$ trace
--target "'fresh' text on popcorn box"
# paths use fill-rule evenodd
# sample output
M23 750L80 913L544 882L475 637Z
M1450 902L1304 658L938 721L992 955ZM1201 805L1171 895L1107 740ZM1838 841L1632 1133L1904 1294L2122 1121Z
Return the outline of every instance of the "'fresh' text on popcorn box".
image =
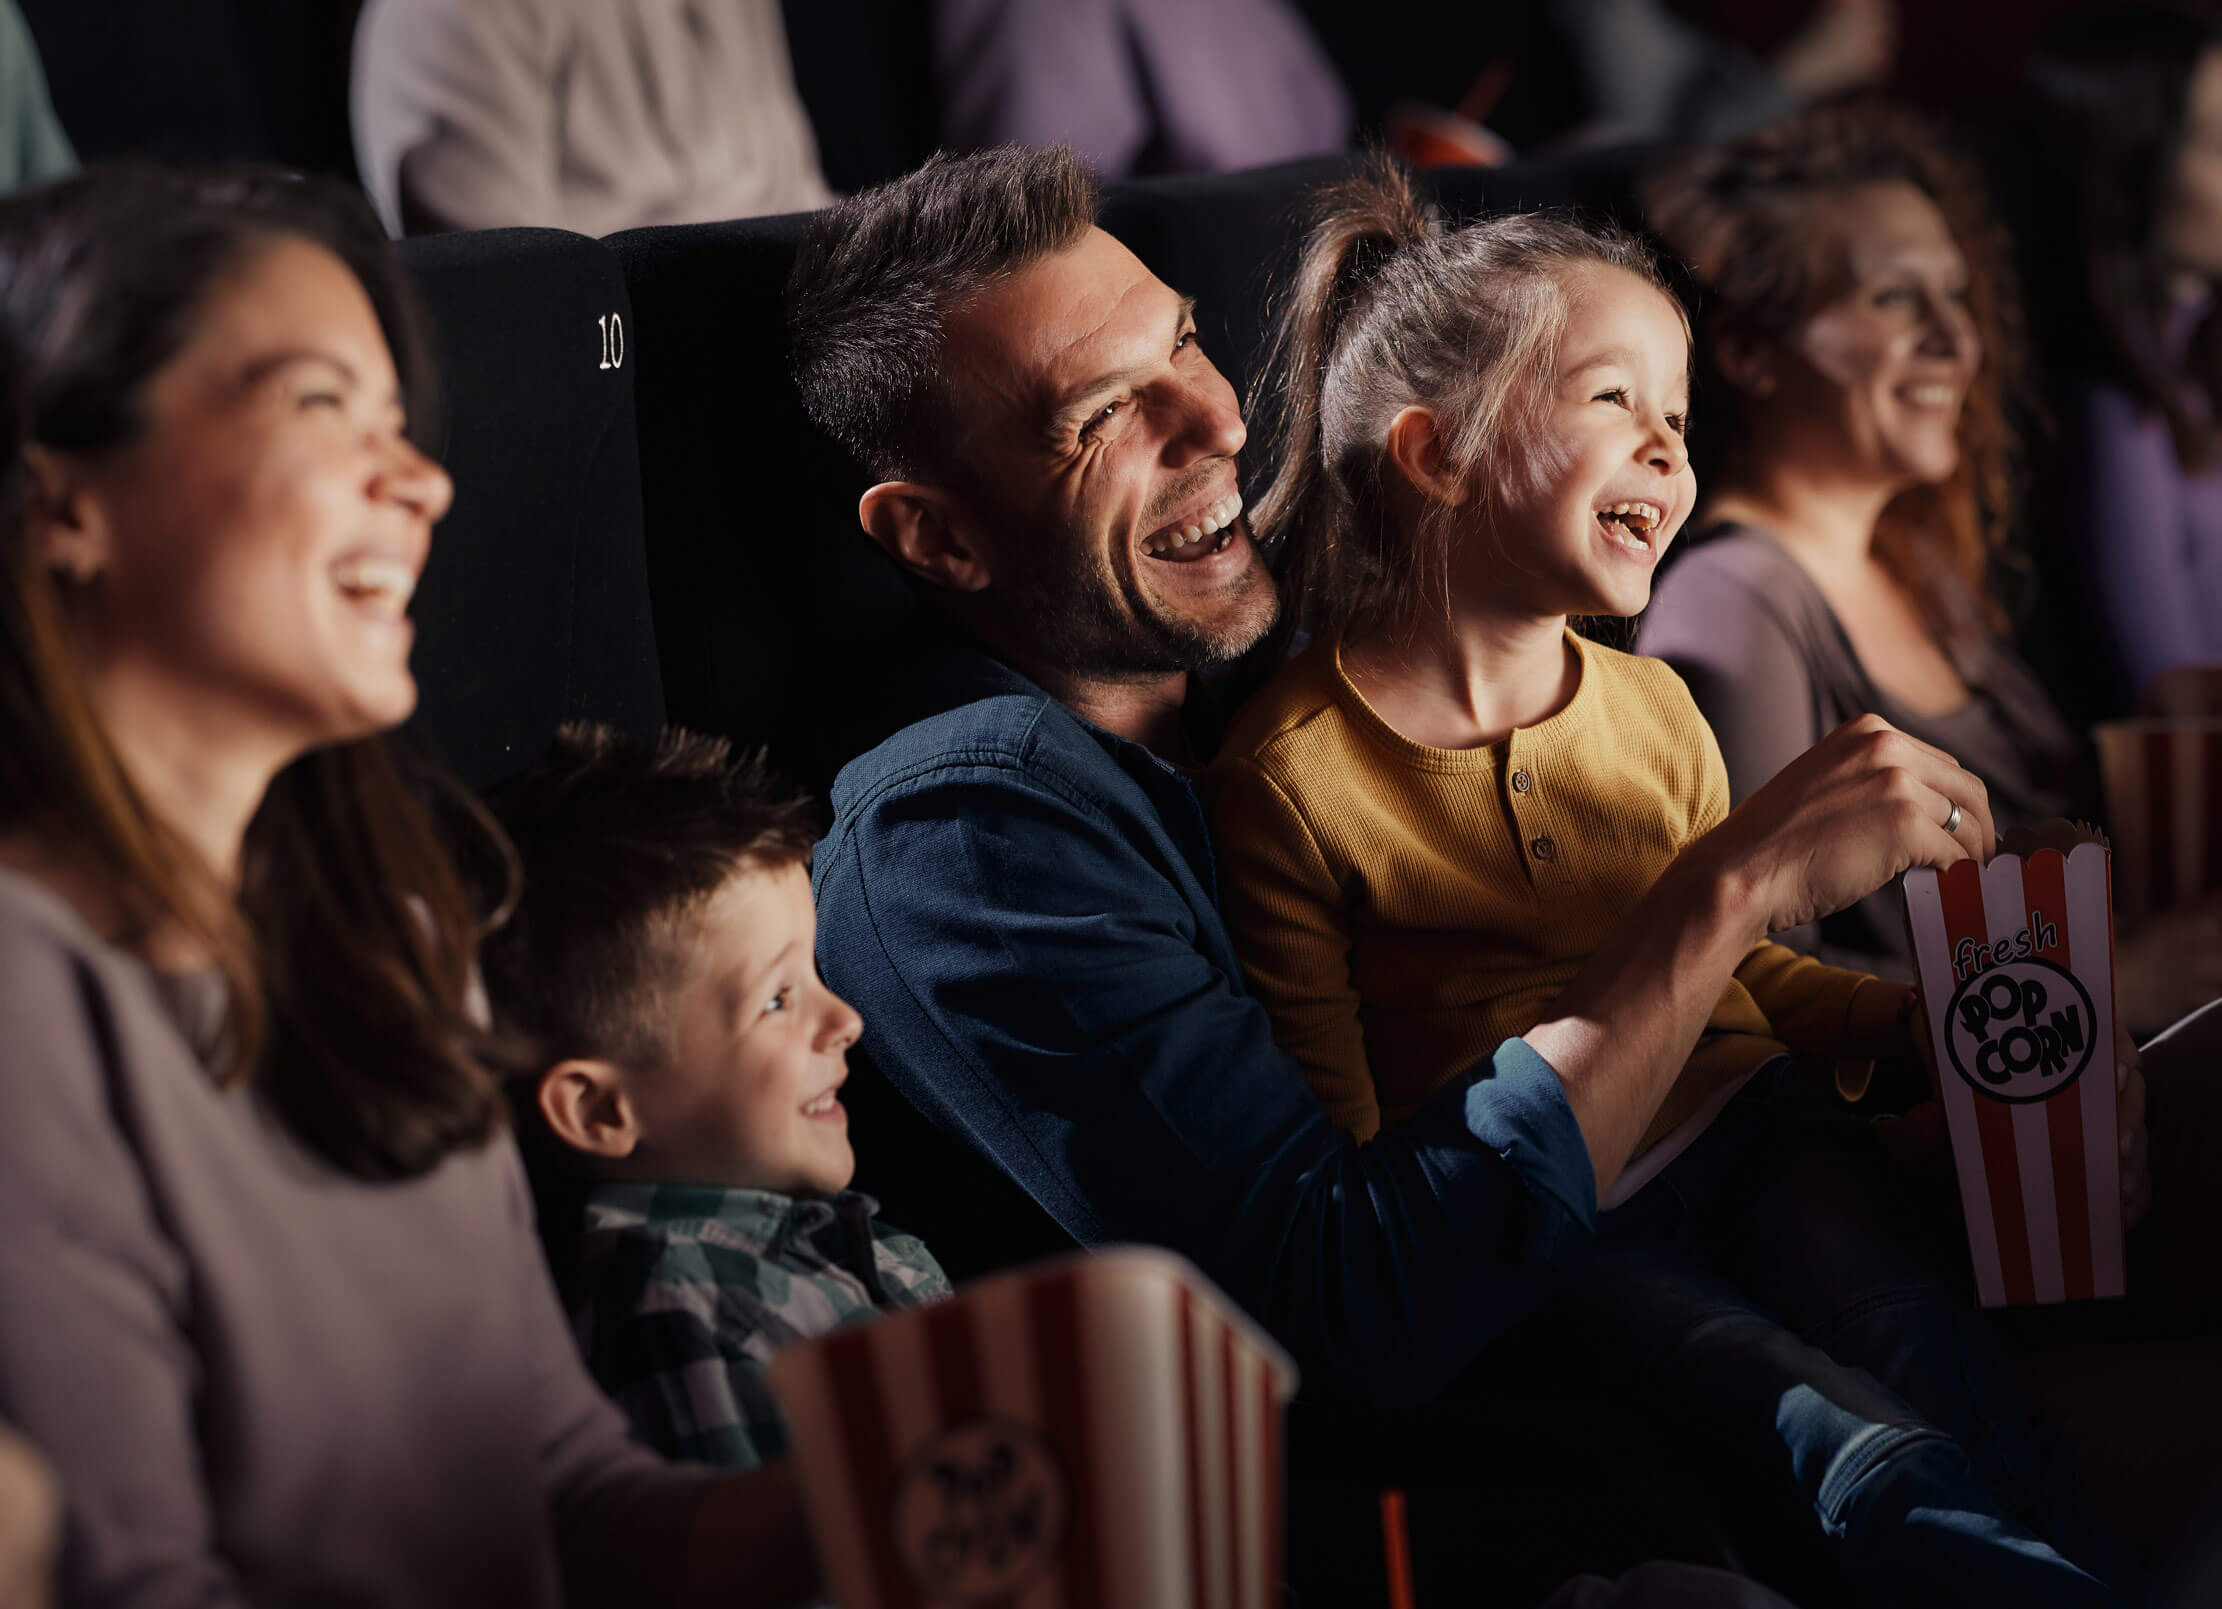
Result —
M2065 854L2054 848L1997 857L1985 868L1965 860L1943 872L1923 868L1906 874L1903 886L1980 1298L1989 1307L2123 1295L2124 1263L2117 1140L2110 856L2104 844L2085 841Z

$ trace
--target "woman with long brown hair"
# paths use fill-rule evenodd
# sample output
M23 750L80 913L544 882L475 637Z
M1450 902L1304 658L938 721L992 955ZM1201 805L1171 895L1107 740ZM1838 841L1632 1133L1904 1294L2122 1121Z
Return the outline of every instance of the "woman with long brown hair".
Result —
M778 1472L725 1480L666 1467L633 1447L580 1368L547 1283L497 1086L498 1051L470 1002L481 911L465 893L419 779L398 766L380 736L414 708L407 605L451 487L415 444L426 380L405 283L373 220L343 194L282 176L99 172L0 206L0 928L0 1220L0 1408L54 1463L66 1498L63 1596L76 1604L310 1602L415 1605L781 1601L809 1587L791 1490Z
M1719 740L1738 802L1843 720L1870 712L1947 752L1982 779L2001 830L2096 810L2095 793L2078 739L2008 641L2004 595L2022 467L2013 414L2023 377L2021 333L2001 244L1969 171L1909 116L1875 107L1831 108L1676 161L1646 187L1651 223L1700 285L1699 379L1692 444L1702 496L1692 551L1661 576L1637 646L1679 670ZM2222 932L2208 919L2125 936L2120 969L2124 1014L2139 1029L2154 1030L2222 992ZM1910 978L1910 954L1894 888L1784 938L1788 943L1863 970Z

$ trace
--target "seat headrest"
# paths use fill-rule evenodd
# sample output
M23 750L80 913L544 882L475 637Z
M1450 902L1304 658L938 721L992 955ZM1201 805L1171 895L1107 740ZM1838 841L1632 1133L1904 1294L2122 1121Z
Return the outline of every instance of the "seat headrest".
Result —
M535 760L562 720L591 717L648 738L663 721L664 707L645 565L633 378L635 347L631 308L617 263L598 242L562 230L519 228L419 238L399 248L428 305L445 400L445 439L438 452L457 485L453 509L435 532L432 556L415 605L420 706L410 730L456 773L476 785L495 780Z

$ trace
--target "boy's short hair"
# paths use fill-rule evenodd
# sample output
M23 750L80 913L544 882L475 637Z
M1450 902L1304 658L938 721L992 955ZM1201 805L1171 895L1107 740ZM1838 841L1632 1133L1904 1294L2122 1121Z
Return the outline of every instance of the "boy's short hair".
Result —
M678 964L689 916L740 871L807 864L818 826L815 804L774 774L760 751L736 752L730 742L667 726L653 745L635 742L603 724L571 723L560 729L547 755L530 769L491 791L487 802L516 845L522 890L509 921L490 936L481 951L488 992L503 1028L526 1039L539 1068L576 1056L632 1065L655 1062L662 1052L652 994Z

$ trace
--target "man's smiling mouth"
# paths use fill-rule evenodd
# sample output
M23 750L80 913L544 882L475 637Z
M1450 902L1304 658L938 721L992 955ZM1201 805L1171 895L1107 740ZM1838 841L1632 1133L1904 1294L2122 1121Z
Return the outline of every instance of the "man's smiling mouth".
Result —
M1197 515L1183 522L1163 528L1144 540L1141 546L1145 555L1174 562L1190 562L1225 550L1235 535L1235 524L1244 506L1239 491L1231 491Z

